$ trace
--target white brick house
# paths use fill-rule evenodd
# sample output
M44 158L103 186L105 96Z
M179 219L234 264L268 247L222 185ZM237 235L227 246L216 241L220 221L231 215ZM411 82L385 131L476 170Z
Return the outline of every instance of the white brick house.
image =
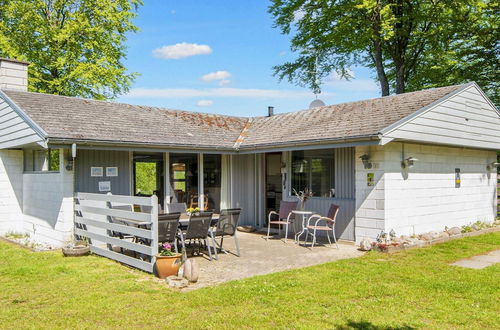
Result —
M336 227L337 236L345 240L358 241L365 237L375 238L380 232L394 230L399 234L415 234L478 221L493 222L496 212L496 151L500 149L500 113L475 83L445 87L356 102L315 108L291 113L249 118L212 115L26 92L27 63L0 59L0 235L9 232L27 232L35 239L61 245L72 239L73 219L73 196L75 192L109 192L125 195L137 194L135 164L146 161L155 163L157 173L156 192L162 204L178 201L188 202L194 195L207 202L209 208L243 207L242 223L265 227L267 211L279 206L279 201L293 199L291 189L311 188L316 194L305 207L315 212L326 213L330 204L337 204L341 209ZM71 148L77 149L76 159L72 157ZM176 172L183 172L180 180Z

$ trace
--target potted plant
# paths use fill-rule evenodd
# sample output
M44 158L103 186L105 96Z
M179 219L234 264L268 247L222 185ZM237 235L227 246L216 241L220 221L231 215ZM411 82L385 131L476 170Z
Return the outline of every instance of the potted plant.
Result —
M300 202L298 208L300 210L304 210L305 208L305 204L309 198L310 198L313 196L313 192L311 191L307 188L306 188L302 191L297 192L294 188L293 191L294 195L298 198L299 202Z
M196 215L200 213L201 211L201 209L197 207L195 208L188 208L186 211L187 215Z
M156 255L156 267L157 273L159 278L165 278L172 275L177 275L182 262L181 263L181 259L182 253L177 253L172 251L172 246L168 243L163 243L161 246L161 250L159 254Z

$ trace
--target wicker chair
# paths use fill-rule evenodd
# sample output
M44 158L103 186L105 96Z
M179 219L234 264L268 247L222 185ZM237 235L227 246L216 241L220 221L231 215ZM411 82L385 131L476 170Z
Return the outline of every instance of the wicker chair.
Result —
M306 238L305 242L307 245L308 236L312 234L313 238L311 249L316 242L316 232L326 232L328 240L331 246L332 244L328 233L332 231L333 238L336 246L338 250L337 240L335 234L335 226L336 218L340 209L339 205L331 204L328 213L326 217L318 215L313 215L310 217L306 226Z
M270 233L270 228L271 224L278 224L279 235L281 230L280 226L285 224L285 231L286 229L285 238L285 242L287 241L288 229L289 224L292 219L293 215L291 212L296 209L298 202L296 201L281 201L280 206L279 213L275 212L276 211L271 211L268 216L268 229L266 239L266 241L269 237ZM273 216L277 216L277 220L271 220Z
M219 246L224 253L226 251L222 248L224 237L234 237L238 258L240 256L240 252L239 243L237 237L237 228L241 212L241 208L235 208L233 209L227 209L221 210L219 218L214 234L215 237L220 237L221 239Z

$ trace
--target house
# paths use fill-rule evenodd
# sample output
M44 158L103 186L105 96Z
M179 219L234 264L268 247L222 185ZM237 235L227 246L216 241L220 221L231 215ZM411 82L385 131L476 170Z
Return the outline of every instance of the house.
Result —
M27 92L27 63L0 58L0 232L28 232L34 239L60 245L72 238L75 192L137 195L135 168L142 162L153 163L156 169L156 193L162 205L175 201L194 203L212 209L239 207L243 208L242 223L259 227L265 226L268 211L279 206L280 200L294 199L292 189L310 188L315 194L305 207L316 212L325 213L332 202L341 206L336 229L337 237L358 242L365 237L375 238L380 232L394 230L398 235L415 234L478 221L493 222L496 212L496 150L500 149L500 113L475 83L437 88L361 101L314 108L296 112L249 118L198 113Z

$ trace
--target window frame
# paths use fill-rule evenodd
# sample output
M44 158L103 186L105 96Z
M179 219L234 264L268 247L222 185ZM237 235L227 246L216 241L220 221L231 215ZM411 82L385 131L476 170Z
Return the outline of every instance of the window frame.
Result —
M23 149L23 173L32 174L46 174L61 173L61 158L62 154L59 148L49 148L45 149ZM46 160L48 168L47 170L35 170L35 151L45 151L47 155ZM57 150L59 151L58 155L59 161L59 170L50 170L50 166L52 158L52 151ZM26 156L27 151L31 153L31 164L29 164L29 169L27 169Z
M331 150L333 153L335 149L305 149L293 150L289 151L287 157L286 156L287 162L287 178L286 178L288 189L288 197L294 197L293 192L292 179L293 181L293 152L301 151L305 152L311 150L317 151L321 150L326 151ZM331 197L326 197L319 195L314 195L310 198L317 200L330 200L336 198L337 193L336 182L337 184L335 166L336 166L335 161L335 152L333 155L333 161L332 163L333 167L331 170L333 182L333 189L335 189L335 194ZM312 168L308 173L307 177L308 183L308 188L311 189L312 172Z

